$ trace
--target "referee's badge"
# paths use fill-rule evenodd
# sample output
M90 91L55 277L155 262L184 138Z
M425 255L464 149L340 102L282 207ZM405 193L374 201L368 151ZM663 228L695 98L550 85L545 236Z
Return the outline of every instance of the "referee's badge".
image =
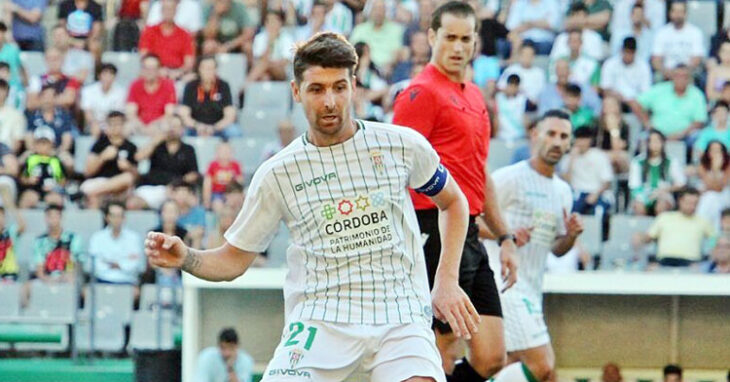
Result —
M384 157L383 153L379 151L370 151L370 156L371 162L376 173L380 175L384 175L385 174L385 170Z

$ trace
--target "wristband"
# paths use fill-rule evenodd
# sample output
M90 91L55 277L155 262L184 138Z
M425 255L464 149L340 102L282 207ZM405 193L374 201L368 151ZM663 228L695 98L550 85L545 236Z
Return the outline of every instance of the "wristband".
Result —
M507 240L511 240L514 241L515 239L515 235L510 233L511 234L505 234L500 236L497 240L498 245L501 246L503 242Z

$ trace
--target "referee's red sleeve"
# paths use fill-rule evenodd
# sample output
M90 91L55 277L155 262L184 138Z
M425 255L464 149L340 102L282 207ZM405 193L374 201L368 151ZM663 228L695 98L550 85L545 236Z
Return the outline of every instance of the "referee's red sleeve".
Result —
M436 122L437 110L437 106L432 93L421 85L417 85L409 87L400 93L395 102L394 107L394 116L393 123L397 125L413 128L428 138Z

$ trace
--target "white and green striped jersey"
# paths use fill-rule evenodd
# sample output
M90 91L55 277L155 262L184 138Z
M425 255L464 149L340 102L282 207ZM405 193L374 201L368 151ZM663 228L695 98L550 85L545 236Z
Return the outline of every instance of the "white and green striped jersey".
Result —
M241 211L224 237L230 244L247 251L260 252L267 249L282 219L290 229L292 242L287 251L288 272L284 288L286 319L315 320L355 324L397 324L430 321L432 315L430 297L418 223L407 188L418 188L430 183L443 168L439 163L439 157L424 137L412 130L387 124L357 121L358 129L353 137L342 143L326 147L318 147L308 142L305 136L300 137L276 155L262 164L254 176Z
M497 201L503 216L511 229L526 228L532 227L531 238L527 244L517 249L518 263L518 279L513 289L538 301L542 301L542 286L546 260L556 236L565 234L563 215L563 209L570 213L572 206L572 194L570 186L556 175L550 178L544 176L535 171L527 161L522 161L512 165L496 170L492 175L497 195Z

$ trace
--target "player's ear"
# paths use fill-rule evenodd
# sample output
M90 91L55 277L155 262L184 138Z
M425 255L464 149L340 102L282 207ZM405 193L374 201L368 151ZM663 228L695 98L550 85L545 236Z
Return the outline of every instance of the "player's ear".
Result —
M432 49L434 47L436 38L436 34L437 32L431 28L428 29L428 35L427 33L429 45Z
M290 85L292 89L292 93L294 101L298 103L301 103L301 99L299 91L300 91L299 86L296 81L296 79L292 79L294 80L291 80Z

